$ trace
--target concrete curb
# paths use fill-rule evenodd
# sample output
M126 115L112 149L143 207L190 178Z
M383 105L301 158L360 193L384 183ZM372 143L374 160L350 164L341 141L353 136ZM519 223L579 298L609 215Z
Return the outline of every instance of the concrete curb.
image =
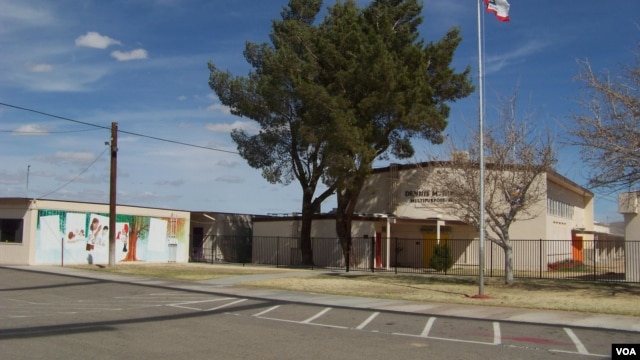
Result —
M112 281L130 283L228 295L232 296L265 299L337 307L343 307L381 311L386 311L493 321L502 321L562 326L618 330L623 331L640 332L640 317L560 311L555 311L489 306L434 303L420 303L416 302L334 295L243 287L241 283L245 282L290 277L316 276L319 272L309 271L275 273L255 275L235 276L196 282L166 280L132 275L126 275L56 266L5 266L11 268L72 276L77 276Z

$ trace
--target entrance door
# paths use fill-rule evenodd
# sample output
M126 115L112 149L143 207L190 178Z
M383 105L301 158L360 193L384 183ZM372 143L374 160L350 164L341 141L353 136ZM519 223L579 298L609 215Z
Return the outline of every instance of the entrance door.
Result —
M435 247L438 242L437 237L437 233L433 232L424 232L423 235L423 259L422 263L423 267L428 268L432 257L433 256ZM447 244L450 237L450 231L444 231L441 227L441 231L439 244L443 245Z
M431 257L433 256L435 246L437 242L437 234L434 232L427 232L423 234L423 253L422 266L428 269Z
M574 235L572 238L572 256L573 260L582 262L583 260L583 237Z

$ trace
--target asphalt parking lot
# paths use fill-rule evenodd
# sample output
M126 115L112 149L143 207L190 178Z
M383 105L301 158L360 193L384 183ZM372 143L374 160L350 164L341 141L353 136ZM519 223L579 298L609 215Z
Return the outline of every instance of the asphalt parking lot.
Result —
M488 352L499 358L513 358L513 353L529 358L553 358L559 356L610 358L612 343L640 343L640 332L456 317L444 315L400 312L317 304L218 292L214 286L205 291L172 287L152 279L131 283L129 277L118 281L5 268L0 269L0 351L12 358L30 358L43 355L49 358L78 358L90 355L106 358L135 354L141 347L147 350L137 354L145 358L151 353L170 355L179 349L194 358L200 358L205 354L224 349L231 358L265 357L265 351L279 359L300 352L303 358L314 358L297 345L289 342L284 346L275 340L249 354L246 346L229 346L229 333L219 334L214 341L204 335L228 327L237 331L234 340L246 337L243 343L256 339L281 338L288 336L305 334L328 338L326 346L318 345L324 355L342 349L340 354L352 351L350 358L364 358L367 351L349 346L344 350L344 342L389 343L394 355L404 351L409 359L424 341L425 347L442 349L439 354L444 358L452 351L461 351L462 358L474 358ZM406 343L415 345L393 349L392 343ZM172 340L181 346L167 348ZM222 345L210 347L216 341Z

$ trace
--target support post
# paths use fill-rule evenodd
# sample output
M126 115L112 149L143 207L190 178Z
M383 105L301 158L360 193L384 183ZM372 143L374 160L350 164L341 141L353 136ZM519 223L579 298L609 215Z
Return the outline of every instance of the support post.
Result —
M110 189L109 212L109 265L110 267L115 265L115 255L116 249L115 245L116 241L116 233L115 229L116 225L116 202L117 204L116 195L117 171L117 153L118 149L117 144L118 126L118 122L112 122L111 127L111 157L110 180Z

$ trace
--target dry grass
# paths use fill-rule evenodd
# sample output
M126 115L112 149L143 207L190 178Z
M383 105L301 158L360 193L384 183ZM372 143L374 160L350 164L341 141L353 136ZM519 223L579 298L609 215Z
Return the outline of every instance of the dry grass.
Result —
M75 268L89 270L102 271L121 274L127 274L160 278L193 281L200 281L226 277L247 275L291 272L294 270L266 267L246 267L239 265L211 266L213 265L192 263L186 264L157 264L135 263L133 264L119 264L113 267L107 267L99 265L81 265L69 266Z
M557 280L530 280L518 279L514 285L508 286L493 278L485 280L485 294L491 298L480 300L470 297L478 293L478 286L474 279L468 278L463 279L447 277L394 275L380 275L348 276L340 275L336 276L324 275L301 279L293 278L286 278L248 283L242 285L300 291L403 300L423 302L456 303L460 304L515 307L521 308L574 311L595 313L640 316L640 286L632 284L579 283Z
M470 298L479 291L476 278L432 275L408 275L334 272L328 273L315 272L307 277L287 277L286 272L306 270L292 270L279 268L230 266L204 264L136 265L120 265L110 268L99 268L95 266L80 266L82 268L155 277L194 281L231 276L276 273L283 273L283 277L277 279L243 282L243 286L354 296L425 302L451 303L553 310L561 310L632 316L640 316L640 284L579 282L567 280L542 280L516 279L516 283L510 286L504 284L499 278L485 278L485 294L491 298L481 300Z

